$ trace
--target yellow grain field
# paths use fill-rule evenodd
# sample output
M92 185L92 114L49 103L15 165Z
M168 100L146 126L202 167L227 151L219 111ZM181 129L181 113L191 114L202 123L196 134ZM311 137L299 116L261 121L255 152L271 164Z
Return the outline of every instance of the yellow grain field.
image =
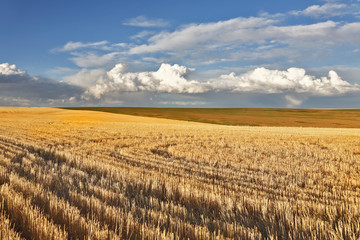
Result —
M45 108L0 108L0 239L360 239L360 129L293 128L277 127L239 127L215 125L105 113Z

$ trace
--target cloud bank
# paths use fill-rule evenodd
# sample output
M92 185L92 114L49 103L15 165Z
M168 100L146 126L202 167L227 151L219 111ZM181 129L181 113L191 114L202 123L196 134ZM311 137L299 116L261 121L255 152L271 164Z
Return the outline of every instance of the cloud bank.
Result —
M353 92L360 92L360 86L356 84L352 84L341 79L335 71L329 71L328 76L318 78L314 76L306 74L305 69L299 68L290 68L284 71L278 70L272 70L261 67L254 69L243 74L237 75L233 72L205 81L190 79L194 69L176 64L172 65L163 63L156 72L127 72L125 64L118 64L109 71L97 70L84 70L66 80L70 83L78 85L87 89L83 96L86 99L92 98L100 99L110 93L138 92L171 93L193 95L211 92L247 93L266 94L284 94L285 98L291 106L300 105L305 98L312 96L335 96Z
M31 106L45 106L70 104L75 101L84 91L81 87L51 80L41 77L34 77L30 76L24 71L18 68L13 64L4 63L0 65L0 105Z
M139 72L128 71L126 65L119 63L108 71L101 69L83 69L72 75L65 78L63 83L40 77L33 77L15 66L4 62L0 67L0 104L5 105L85 105L103 102L123 103L130 99L140 105L160 94L168 97L158 99L157 104L196 105L203 105L210 100L206 98L211 95L225 96L229 93L233 99L236 95L242 98L245 96L280 96L284 99L286 107L295 107L299 106L310 97L331 97L354 93L360 93L360 85L352 84L344 80L333 70L329 71L328 76L318 77L307 74L304 68L290 68L286 70L275 70L259 67L242 74L237 74L233 72L209 79L206 81L192 78L195 69L190 68L176 64L172 65L165 63L161 64L157 71Z

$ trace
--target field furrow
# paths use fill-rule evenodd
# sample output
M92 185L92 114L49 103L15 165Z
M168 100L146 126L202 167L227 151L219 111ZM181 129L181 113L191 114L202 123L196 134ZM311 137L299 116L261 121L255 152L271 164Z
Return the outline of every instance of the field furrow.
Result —
M5 220L1 227L7 235L36 239L249 239L358 239L360 234L360 131L356 129L318 129L250 127L235 127L131 117L104 113L73 111L54 109L20 109L11 113L0 112L0 180L2 207L1 218ZM26 207L25 213L18 211Z

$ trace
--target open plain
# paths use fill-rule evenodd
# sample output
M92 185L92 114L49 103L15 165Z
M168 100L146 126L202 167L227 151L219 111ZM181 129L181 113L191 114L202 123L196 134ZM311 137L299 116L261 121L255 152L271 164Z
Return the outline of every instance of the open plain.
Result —
M250 126L303 127L341 128L360 128L360 109L305 109L261 108L158 108L124 107L71 107L64 109L83 110L87 110L123 114L179 120L199 122L225 125L242 126Z
M82 111L48 108L3 108L0 113L0 239L229 239L360 239L360 129L238 126L229 126L89 111Z

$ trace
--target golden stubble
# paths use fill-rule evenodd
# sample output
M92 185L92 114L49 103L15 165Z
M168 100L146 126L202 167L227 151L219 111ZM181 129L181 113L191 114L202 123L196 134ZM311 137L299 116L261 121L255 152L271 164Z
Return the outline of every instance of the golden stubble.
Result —
M213 238L246 239L270 238L275 239L356 239L360 237L360 129L346 129L279 127L241 127L216 125L97 112L68 110L49 108L0 108L0 186L1 217L9 224L3 224L8 234L28 238L56 238L129 239L209 239ZM20 207L27 209L24 213L30 216L26 226L16 209ZM47 236L41 228L49 229Z

